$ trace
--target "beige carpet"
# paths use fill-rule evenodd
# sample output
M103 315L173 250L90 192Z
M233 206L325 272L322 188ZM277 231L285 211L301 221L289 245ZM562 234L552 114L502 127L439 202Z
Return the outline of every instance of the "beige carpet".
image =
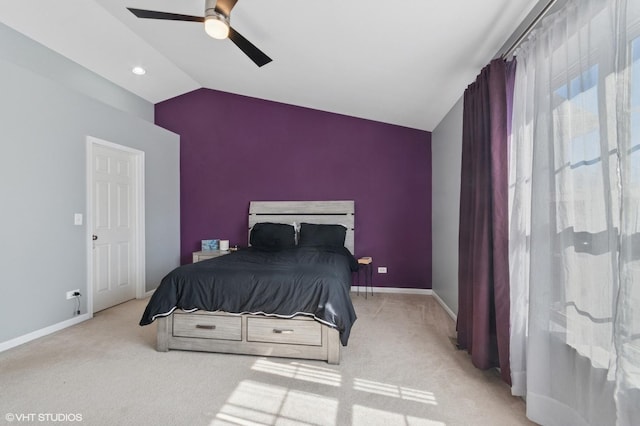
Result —
M513 397L494 371L482 372L473 367L467 354L454 348L449 338L455 335L453 322L431 296L378 294L367 299L353 294L358 320L353 327L349 347L342 348L341 365L335 366L322 362L177 351L155 352L155 324L140 328L137 324L147 300L128 302L97 314L94 319L7 351L0 354L0 424L171 425L459 425L527 425L524 402Z

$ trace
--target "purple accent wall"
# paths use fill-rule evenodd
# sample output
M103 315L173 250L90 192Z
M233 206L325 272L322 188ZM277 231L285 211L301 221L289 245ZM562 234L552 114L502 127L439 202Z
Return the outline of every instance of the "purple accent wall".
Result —
M155 123L181 135L181 263L190 263L192 251L199 250L201 239L229 239L231 244L246 245L248 238L248 209L250 200L355 200L356 218L356 256L372 256L374 261L374 286L431 288L431 133L393 125L206 89L200 89L155 105ZM387 266L388 274L377 274L377 266Z

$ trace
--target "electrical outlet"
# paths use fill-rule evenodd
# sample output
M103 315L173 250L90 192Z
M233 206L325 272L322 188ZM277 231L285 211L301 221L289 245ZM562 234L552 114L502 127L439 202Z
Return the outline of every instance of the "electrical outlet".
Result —
M386 274L387 272L387 267L378 267L378 273L382 274Z
M77 290L74 290L66 292L66 298L67 300L72 299L77 296L74 296L75 292L76 293L80 294L80 290L79 289L75 289Z

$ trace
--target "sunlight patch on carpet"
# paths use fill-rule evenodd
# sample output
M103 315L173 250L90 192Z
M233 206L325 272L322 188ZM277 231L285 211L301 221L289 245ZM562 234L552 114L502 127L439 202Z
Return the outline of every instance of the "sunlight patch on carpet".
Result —
M432 392L425 391L389 384L356 378L354 382L354 389L357 390L385 396L393 397L416 402L433 405L438 405L435 396Z
M252 426L282 424L290 424L326 426L335 426L339 404L337 400L310 393L253 381L245 380L240 383L212 422L211 426L233 425Z
M310 382L338 387L341 385L341 375L337 371L327 368L297 362L281 363L275 362L265 359L258 359L252 367L252 370Z

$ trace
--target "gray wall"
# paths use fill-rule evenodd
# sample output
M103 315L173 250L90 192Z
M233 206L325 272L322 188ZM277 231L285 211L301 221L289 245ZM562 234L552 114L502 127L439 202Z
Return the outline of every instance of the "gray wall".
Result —
M432 286L433 290L451 310L456 316L458 311L458 243L460 188L461 157L462 151L462 124L463 100L462 96L432 133L432 241L433 245L432 268Z
M146 267L146 290L155 288L162 276L179 264L179 136L152 124L154 106L10 29L0 23L0 307L0 343L13 339L72 318L76 302L65 298L66 291L78 288L87 295L87 272L86 227L73 225L73 214L86 212L86 137L91 136L145 151ZM85 297L80 312L86 313Z
M463 92L459 100L438 125L432 133L432 239L433 246L432 267L432 290L452 311L456 316L458 312L458 243L459 221L460 181L462 146ZM512 35L508 37L503 46L494 56L498 57L508 49L546 6L549 0L539 0L516 29ZM550 14L564 4L567 0L558 0L550 10Z

